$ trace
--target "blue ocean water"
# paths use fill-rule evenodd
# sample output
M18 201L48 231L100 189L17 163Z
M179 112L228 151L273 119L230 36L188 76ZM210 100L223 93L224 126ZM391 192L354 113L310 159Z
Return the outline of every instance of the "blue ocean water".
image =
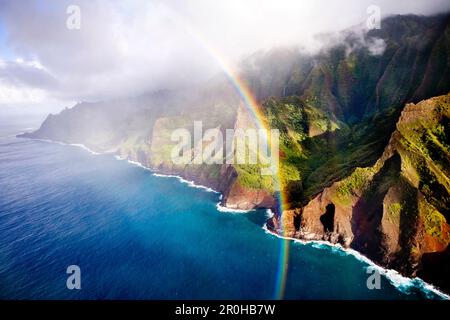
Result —
M266 212L261 210L243 214L221 212L215 207L221 195L181 183L175 178L157 177L147 170L116 159L110 155L93 155L80 148L47 142L14 138L15 134L38 125L38 121L33 122L13 118L0 120L0 299L273 299L280 286L280 273L279 262L283 257L285 245L289 247L289 259L286 268L286 287L284 297L288 299L406 299L439 298L420 281L381 276L381 289L369 290L366 285L368 264L344 251L326 245L306 244L281 239L263 231ZM66 268L70 265L78 265L81 269L81 290L68 290Z

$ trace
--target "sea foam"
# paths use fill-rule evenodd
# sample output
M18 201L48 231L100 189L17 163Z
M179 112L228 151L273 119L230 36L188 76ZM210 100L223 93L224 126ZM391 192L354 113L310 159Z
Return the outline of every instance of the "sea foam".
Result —
M263 229L266 233L279 238L292 241L297 244L304 245L308 245L314 248L323 250L326 249L330 250L335 253L352 256L358 260L368 265L366 269L371 268L375 269L382 275L395 287L403 293L410 295L415 288L420 288L428 298L432 298L434 294L445 300L450 300L450 296L442 292L432 285L417 277L415 278L409 278L402 275L398 272L396 270L383 268L365 256L353 249L349 248L345 248L339 244L333 244L327 241L313 240L305 240L289 237L282 236L268 229L266 224L264 224Z
M101 153L93 151L84 145L83 144L79 144L73 143L74 144L69 143L65 143L60 141L45 139L34 139L33 137L32 141L33 140L45 142L54 143L65 146L71 146L80 148L86 151L87 151L93 155L100 155Z
M289 240L302 245L309 245L318 249L329 249L333 252L340 254L345 254L353 256L358 260L377 270L394 286L402 292L409 295L413 289L418 287L421 288L427 297L432 297L431 292L443 299L450 300L450 296L442 292L430 284L419 278L409 278L404 276L392 269L387 269L378 265L357 251L349 248L345 248L338 244L332 244L326 241L310 240L307 241L290 237L284 237L268 229L265 223L263 227L265 232L271 235L282 239ZM202 189L208 192L220 193L213 189L202 185L198 185L177 175L163 174L154 172L154 171L138 162L127 159L127 162L152 172L154 177L174 178L187 185L194 188ZM44 139L33 139L35 140L60 144L61 145L78 147L83 149L94 155L101 155L82 144L70 144L52 140ZM247 213L255 210L232 209L222 206L220 201L216 205L217 210L221 212L234 213ZM268 218L272 217L274 213L268 208L265 213ZM115 155L116 160L126 160L126 158Z
M250 210L238 209L229 208L221 205L221 202L218 202L216 205L217 210L221 212L234 213L247 213L253 211L254 211L254 209Z
M166 178L174 178L178 180L180 182L186 184L190 187L194 188L201 189L205 190L206 192L210 192L219 194L219 192L209 187L203 185L195 184L194 181L187 180L178 175L164 174L154 172L153 175L153 176Z

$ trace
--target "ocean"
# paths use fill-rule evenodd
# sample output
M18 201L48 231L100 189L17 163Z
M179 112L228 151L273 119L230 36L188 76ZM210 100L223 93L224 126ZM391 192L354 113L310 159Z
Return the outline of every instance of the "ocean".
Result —
M15 138L16 134L39 127L40 118L2 117L0 121L0 299L275 299L439 299L445 297L421 280L404 278L392 271L377 268L381 273L380 288L370 290L366 284L372 268L371 262L355 253L321 243L304 243L280 238L267 232L264 227L268 214L265 209L242 213L225 211L217 206L221 195L210 190L186 183L175 177L164 177L109 154L96 155L78 147L42 141ZM70 265L78 265L81 271L81 289L69 290L65 284L69 275L65 272Z

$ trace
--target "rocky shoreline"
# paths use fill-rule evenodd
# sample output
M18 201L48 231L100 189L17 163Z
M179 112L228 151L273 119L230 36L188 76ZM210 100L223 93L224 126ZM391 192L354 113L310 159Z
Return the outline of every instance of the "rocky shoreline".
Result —
M388 144L378 161L371 167L357 168L350 176L332 184L313 197L305 206L274 215L266 224L269 229L284 236L309 241L324 241L357 251L383 267L396 270L407 277L420 277L445 291L450 293L450 284L448 271L450 267L450 228L445 218L448 214L448 204L445 199L445 190L447 181L445 165L429 156L431 143L425 144L424 132L428 134L449 116L448 105L450 94L425 100L416 104L407 104L403 110ZM432 190L423 183L423 176L434 182Z
M271 210L273 214L266 221L265 227L266 231L284 239L309 243L316 243L328 244L331 246L337 246L345 250L351 250L357 252L363 260L370 264L384 268L387 274L389 265L381 263L378 265L379 261L373 261L370 257L352 248L351 243L352 239L344 236L338 232L332 231L326 231L317 233L308 231L300 226L303 208L298 208L291 210L286 210L281 214L277 211L277 206L273 205L269 206L259 205L245 198L245 193L240 198L224 196L224 193L230 192L231 188L225 183L219 183L215 180L209 179L207 175L203 175L197 176L188 170L177 170L161 167L155 168L150 167L133 157L125 157L116 152L100 152L100 150L94 150L82 144L70 144L53 140L32 138L27 134L22 134L17 136L19 138L26 138L79 147L93 154L111 154L122 160L126 160L131 163L136 164L156 174L167 176L174 176L182 179L187 182L191 182L197 187L202 187L222 194L220 205L232 211L237 211L242 210L243 212L258 208ZM228 175L230 184L232 185L237 176L232 170L232 166L228 166L228 170L224 168L223 173ZM440 291L436 287L430 286L429 290L432 290L445 299L449 299L449 296ZM240 204L245 203L245 207L228 202L227 199L233 199L234 202L241 200ZM401 275L408 278L416 276L393 269Z

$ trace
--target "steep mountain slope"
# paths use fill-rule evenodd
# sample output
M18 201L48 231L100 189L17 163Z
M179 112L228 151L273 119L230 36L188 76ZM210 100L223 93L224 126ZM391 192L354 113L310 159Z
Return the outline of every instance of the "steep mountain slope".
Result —
M334 182L347 176L358 166L369 166L374 164L382 152L389 139L389 135L395 128L396 120L400 111L393 108L384 111L354 125L350 125L340 121L335 117L314 107L297 97L287 97L280 99L271 98L265 101L264 106L270 126L279 129L281 133L280 146L280 173L283 191L287 196L287 204L290 208L304 205L313 196Z
M397 16L383 20L382 29L365 32L359 28L353 28L332 36L322 35L330 45L314 56L293 49L281 49L253 55L242 62L242 75L260 101L270 125L282 132L281 169L282 187L287 194L292 207L303 205L315 194L332 183L350 174L355 167L372 165L380 155L390 136L403 103L444 93L450 91L449 70L450 31L449 14L435 17ZM219 127L225 129L235 128L241 102L233 88L224 79L218 78L201 88L179 92L162 92L138 98L111 102L83 103L47 119L39 130L28 136L72 143L81 143L97 151L110 151L168 173L176 173L200 183L214 187L224 192L224 203L236 208L249 209L256 205L274 204L274 198L268 200L274 192L272 180L260 175L258 166L172 166L167 153L172 145L167 134L176 127L182 126L192 130L193 121L203 121L205 129ZM297 116L295 124L286 115ZM234 190L231 197L227 196L230 190ZM265 200L259 200L262 193Z
M258 100L269 127L280 129L280 183L287 200L287 212L278 212L267 225L280 233L306 239L323 239L353 247L381 264L395 268L408 275L417 274L446 288L450 288L444 267L448 261L449 225L449 128L448 96L411 104L450 92L450 14L431 17L395 16L382 20L382 29L365 32L359 26L334 35L322 35L327 46L314 55L287 48L257 53L242 61L241 76ZM225 136L225 129L254 127L241 99L227 80L219 77L199 88L177 92L160 92L143 97L112 102L83 103L48 118L36 132L23 136L83 144L98 152L111 152L165 173L176 174L214 188L223 193L223 204L234 209L250 209L256 207L277 208L274 177L262 176L258 165L206 164L174 165L169 156L174 144L169 135L177 128L186 128L193 134L193 121L203 121L203 129L219 128Z
M292 49L277 49L267 52L261 52L249 57L243 63L243 68L253 91L261 101L271 96L279 97L295 95L300 97L306 102L335 115L341 120L353 123L386 108L400 107L409 102L417 102L423 99L447 93L450 89L450 67L448 59L450 55L450 17L448 14L433 17L403 16L394 16L384 19L381 24L381 29L366 32L362 25L331 35L321 35L322 41L327 45L317 54L311 55Z
M399 270L408 275L415 275L418 271L426 279L431 279L433 271L428 269L426 264L421 263L425 254L444 251L450 242L450 142L450 94L423 101L417 104L406 104L388 144L380 158L373 166L356 168L350 176L334 183L314 197L306 206L296 209L283 212L283 219L275 217L269 225L279 227L278 232L304 239L326 240L354 248L380 264ZM444 286L448 285L449 274L435 280L438 285ZM442 270L450 270L450 265L441 266Z

